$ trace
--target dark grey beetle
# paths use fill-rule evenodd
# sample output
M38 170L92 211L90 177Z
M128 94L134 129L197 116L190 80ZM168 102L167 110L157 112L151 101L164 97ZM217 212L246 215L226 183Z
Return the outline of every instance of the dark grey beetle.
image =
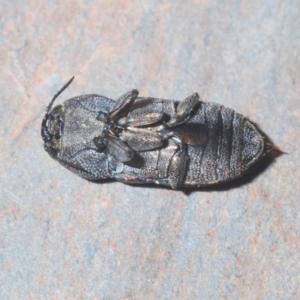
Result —
M192 95L180 102L147 97L138 97L138 90L133 90L120 97L117 101L98 95L87 95L75 97L51 109L55 100L64 89L71 83L73 77L54 97L47 108L41 131L45 149L49 154L53 158L68 169L88 180L99 180L112 178L125 183L143 184L148 183L169 186L174 189L182 187L198 187L216 184L231 180L240 177L251 168L273 147L266 142L263 135L243 116L230 109L218 104L201 102L197 93Z

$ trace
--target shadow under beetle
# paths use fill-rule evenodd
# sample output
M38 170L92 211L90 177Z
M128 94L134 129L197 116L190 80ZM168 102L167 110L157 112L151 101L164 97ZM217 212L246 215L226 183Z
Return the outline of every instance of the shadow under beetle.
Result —
M68 86L74 78L72 78L53 98L47 108L42 124L41 132L44 143L44 147L51 157L70 170L88 180L98 180L112 178L125 183L143 184L148 183L169 186L174 189L182 187L201 187L221 183L241 177L271 150L273 146L265 141L265 137L260 133L250 121L240 114L219 104L202 102L197 92L180 102L147 97L138 97L138 90L133 90L125 94L115 101L100 95L85 95L72 98L51 109L55 100Z

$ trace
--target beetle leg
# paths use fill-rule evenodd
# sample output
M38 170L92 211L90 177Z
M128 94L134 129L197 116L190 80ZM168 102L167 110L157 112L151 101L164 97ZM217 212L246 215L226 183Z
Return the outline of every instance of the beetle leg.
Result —
M175 189L183 185L186 175L186 171L188 163L189 157L187 153L186 154L186 149L185 145L182 140L176 133L172 132L162 132L164 140L165 139L170 139L177 145L178 149L176 153L173 156L170 162L170 164L168 170L168 181L170 185L173 189Z
M125 130L124 130L120 136L122 140L128 144L131 148L132 149L138 152L144 151L148 151L160 148L163 144L164 142L164 138L158 133L150 130L132 127L129 127Z
M126 117L122 118L118 120L118 124L123 125L127 125L137 127L142 127L147 125L151 125L155 123L159 122L163 119L164 113L162 112L156 112L142 111L138 113L135 112L138 110L135 110Z
M171 120L167 123L166 124L167 127L173 127L178 125L186 121L187 117L189 117L194 109L196 105L199 101L199 97L198 93L195 93L185 99L179 103L177 109L175 117L171 118Z
M120 162L126 162L131 161L134 155L134 151L128 146L120 139L114 136L110 135L106 137L106 144L109 154L110 154L116 159Z
M183 152L179 152L174 154L170 162L170 164L168 170L168 181L170 185L173 189L175 189L183 185L185 180L187 168L189 157Z
M115 103L112 110L109 114L109 118L113 120L114 120L123 116L129 111L130 107L134 102L138 96L138 90L132 90L128 92L120 97Z

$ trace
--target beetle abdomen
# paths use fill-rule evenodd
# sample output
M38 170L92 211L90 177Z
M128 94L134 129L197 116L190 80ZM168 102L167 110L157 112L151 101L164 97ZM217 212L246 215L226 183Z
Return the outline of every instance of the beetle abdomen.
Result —
M247 170L258 160L262 157L264 149L264 141L262 136L250 122L243 116L230 109L214 103L201 103L201 106L193 117L189 120L187 124L179 128L179 134L186 140L185 133L189 131L188 152L190 159L190 163L185 182L185 185L205 185L217 183L238 177ZM189 128L193 125L194 129Z

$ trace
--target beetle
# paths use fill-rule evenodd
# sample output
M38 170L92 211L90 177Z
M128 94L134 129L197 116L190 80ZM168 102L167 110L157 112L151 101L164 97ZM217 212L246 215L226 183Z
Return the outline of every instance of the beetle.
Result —
M74 97L53 108L52 107L56 99L72 82L74 76L63 88L56 93L47 108L42 122L41 133L45 149L51 157L76 174L88 180L97 181L105 179L115 179L124 183L141 184L156 184L168 186L174 189L185 187L199 187L212 185L233 180L242 176L261 160L272 147L265 138L250 121L240 114L231 109L218 104L201 101L197 92L182 101L167 100L149 97L138 97L138 90L131 90L115 101L106 97L94 94Z

